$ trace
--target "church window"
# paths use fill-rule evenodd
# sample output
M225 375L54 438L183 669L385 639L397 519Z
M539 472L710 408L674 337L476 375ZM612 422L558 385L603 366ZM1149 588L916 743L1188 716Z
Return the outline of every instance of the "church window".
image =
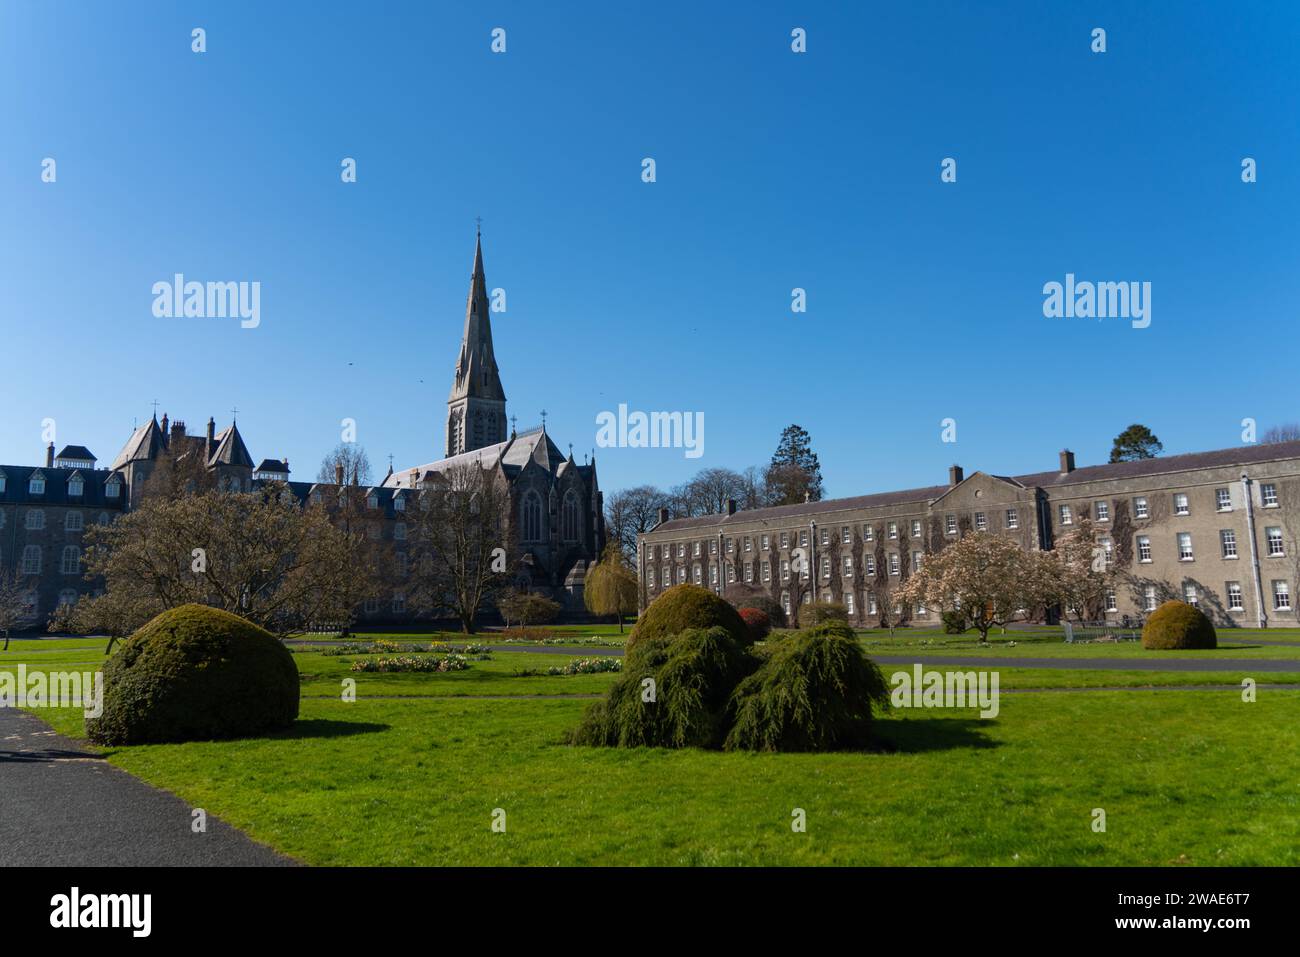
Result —
M540 541L542 537L542 505L541 500L537 493L531 490L525 495L522 505L522 520L523 540L528 541Z
M579 537L579 521L578 516L579 512L577 496L571 489L565 496L562 513L562 531L565 541L577 541Z

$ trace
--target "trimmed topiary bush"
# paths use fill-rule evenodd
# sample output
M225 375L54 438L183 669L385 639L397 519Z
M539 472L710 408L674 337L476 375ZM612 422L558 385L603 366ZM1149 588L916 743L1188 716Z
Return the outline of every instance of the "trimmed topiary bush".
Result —
M861 748L870 744L872 705L887 707L889 696L887 683L876 665L867 658L850 627L841 622L833 621L801 631L777 644L758 670L738 684L728 708L732 725L723 745L727 750L783 751L814 751Z
M86 720L87 735L97 743L109 745L220 739L252 735L291 727L299 712L299 675L289 650L268 632L235 614L202 605L188 604L163 612L134 633L104 667L103 715Z
M681 584L668 589L648 606L629 635L627 646L630 651L638 642L649 639L670 638L690 629L706 629L716 626L724 628L738 644L745 645L750 642L749 631L736 609L721 597L702 587L691 584Z
M739 613L749 631L751 642L764 641L772 630L772 624L768 614L756 608L740 608Z
M673 638L647 638L629 649L623 671L604 700L593 702L571 739L577 744L614 746L715 747L722 742L727 701L734 686L757 665L726 628L715 626L708 629L690 629ZM654 680L654 701L643 701L646 677Z
M1143 648L1160 650L1179 649L1212 649L1217 647L1217 634L1209 618L1196 607L1181 601L1173 600L1164 603L1148 618L1142 633Z
M765 612L774 627L781 628L788 628L788 618L782 605L768 594L752 586L748 586L739 583L728 586L723 595L739 612L749 607Z
M848 622L848 613L846 607L842 604L834 602L817 601L800 606L797 611L798 624L802 628L813 627L830 621Z

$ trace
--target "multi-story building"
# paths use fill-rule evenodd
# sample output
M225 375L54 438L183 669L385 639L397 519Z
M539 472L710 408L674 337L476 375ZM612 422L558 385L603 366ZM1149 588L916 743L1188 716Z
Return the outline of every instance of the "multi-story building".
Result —
M234 421L219 433L211 417L203 434L189 434L184 422L153 418L135 430L108 469L97 469L95 457L83 446L68 446L56 457L52 443L47 449L45 467L0 466L0 572L20 574L26 589L27 620L39 626L57 606L97 590L101 583L86 580L81 566L83 529L90 523L107 524L157 492L205 487L246 493L273 481L284 482L300 502L323 504L341 521L360 521L391 557L393 594L366 602L359 615L374 620L408 621L416 618L402 586L407 567L408 505L431 478L465 462L497 471L508 488L520 555L515 585L546 593L575 611L582 609L585 571L600 556L605 540L603 507L594 458L580 464L560 450L542 427L506 434L505 396L494 354L482 250L477 241L462 336L448 402L445 439L447 458L389 474L374 487L336 470L333 482L291 482L288 461L268 458L256 466Z
M1257 627L1296 625L1296 593L1300 570L1300 442L1287 442L1076 468L1073 453L1062 450L1056 470L1011 477L951 468L946 485L736 512L733 502L724 514L672 519L662 510L658 525L637 540L642 606L673 583L694 582L722 593L733 587L765 592L789 611L794 603L825 600L843 603L857 624L875 624L886 618L938 625L935 609L899 607L891 592L945 543L975 530L1011 536L1026 549L1051 549L1055 538L1085 518L1091 521L1117 581L1102 610L1109 619L1139 618L1172 597L1196 604L1218 624Z

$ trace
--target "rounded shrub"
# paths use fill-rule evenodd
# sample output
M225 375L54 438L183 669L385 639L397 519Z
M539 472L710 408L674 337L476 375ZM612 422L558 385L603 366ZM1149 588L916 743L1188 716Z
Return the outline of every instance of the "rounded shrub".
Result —
M625 667L605 699L591 703L571 740L577 744L614 746L711 747L719 745L725 733L724 721L731 689L755 667L754 661L726 628L716 626L706 629L690 629L672 638L644 638L628 651ZM653 698L647 701L647 677L653 681Z
M777 751L812 751L864 748L870 744L872 704L884 708L888 702L888 686L877 666L865 655L851 628L845 622L831 621L803 630L778 643L755 672L740 682L733 694L728 708L731 727L723 743L727 750Z
M1142 643L1144 648L1161 650L1176 649L1212 649L1217 647L1216 631L1208 617L1196 607L1181 601L1172 600L1164 603L1148 618L1142 632Z
M629 635L627 645L629 650L639 642L653 638L670 638L690 629L707 629L717 626L724 628L738 644L750 643L749 631L735 608L725 600L711 591L693 584L681 584L667 589L645 609Z
M740 608L739 613L749 632L751 642L764 641L772 630L772 624L768 615L762 610L755 608Z
M801 605L797 611L798 623L803 628L815 626L827 622L833 621L848 622L848 612L844 605L836 602L816 601L805 605Z
M99 744L116 745L239 737L288 728L297 717L299 706L299 676L290 651L267 631L234 614L203 605L187 604L164 612L139 629L105 665L103 714L86 722L88 737Z
M788 627L788 618L782 605L768 593L754 586L737 583L728 587L723 596L740 611L750 607L765 612L774 627L783 628Z

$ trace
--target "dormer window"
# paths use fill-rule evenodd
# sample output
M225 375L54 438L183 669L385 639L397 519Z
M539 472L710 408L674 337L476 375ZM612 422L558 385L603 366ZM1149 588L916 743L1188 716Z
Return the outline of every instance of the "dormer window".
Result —
M405 512L405 497L401 495L394 496L393 506L395 511L400 512Z
M0 473L0 494L4 493L6 486L7 481L6 476L2 473Z
M29 494L34 495L43 495L45 491L45 481L44 477L32 476L29 481Z
M73 478L68 480L68 487L67 492L70 497L79 497L83 495L84 491L84 481L80 478Z
M115 499L119 497L120 493L120 482L115 475L105 484L105 496L109 499Z
M379 501L377 494L370 494L367 499L367 506L372 509L378 509Z

